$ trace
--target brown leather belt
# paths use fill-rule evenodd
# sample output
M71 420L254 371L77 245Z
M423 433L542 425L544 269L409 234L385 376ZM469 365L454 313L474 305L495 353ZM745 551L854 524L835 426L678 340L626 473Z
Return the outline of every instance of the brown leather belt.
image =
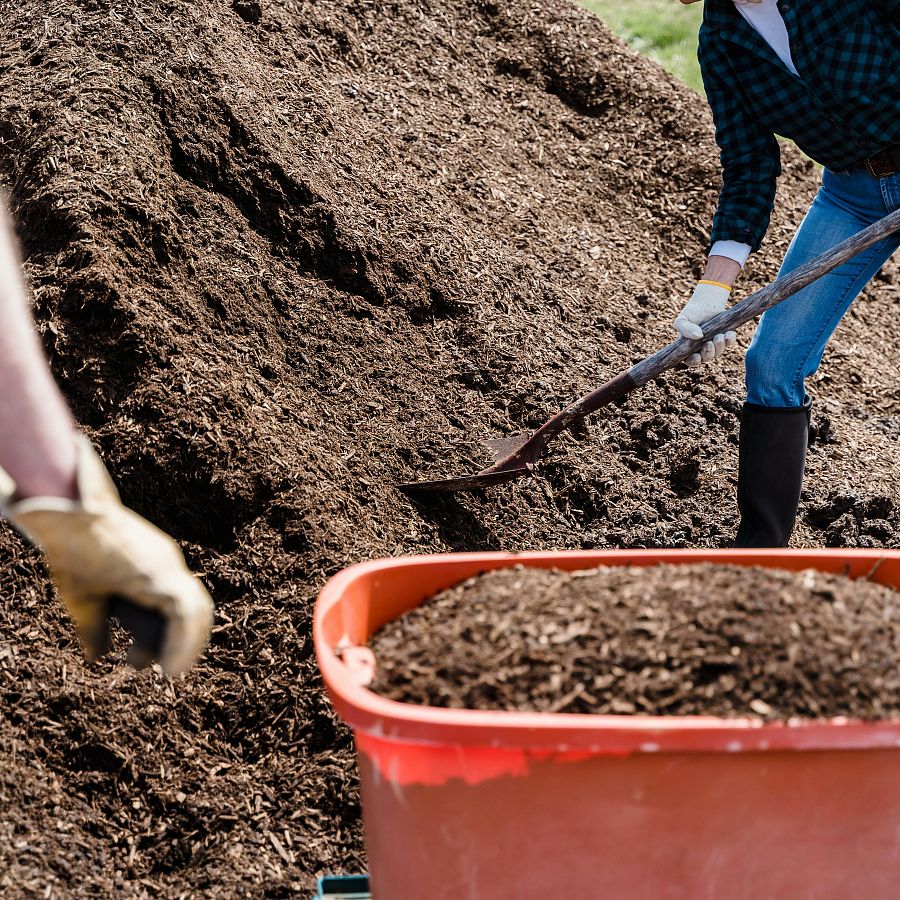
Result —
M885 150L869 159L865 163L865 168L869 175L875 178L882 178L891 176L900 173L900 146Z

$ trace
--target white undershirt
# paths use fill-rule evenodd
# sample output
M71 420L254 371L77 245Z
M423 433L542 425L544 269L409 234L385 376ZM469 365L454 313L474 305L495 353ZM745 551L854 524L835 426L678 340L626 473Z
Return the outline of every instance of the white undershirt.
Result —
M795 75L799 75L792 59L787 29L777 4L777 0L759 0L759 2L750 2L735 0L735 4L738 10L745 19L762 37L788 69Z
M777 0L759 0L759 2L747 2L747 0L734 0L737 9L748 23L757 31L793 75L800 76L792 59L787 29L777 4ZM740 241L716 241L711 250L710 255L724 256L738 262L742 267L750 253L750 246Z

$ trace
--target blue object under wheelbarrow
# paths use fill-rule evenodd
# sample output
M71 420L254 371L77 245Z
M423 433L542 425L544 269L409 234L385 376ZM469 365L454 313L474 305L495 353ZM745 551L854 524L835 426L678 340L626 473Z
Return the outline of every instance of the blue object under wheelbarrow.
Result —
M365 875L340 875L338 876L326 876L319 879L317 885L317 891L312 900L372 900L369 884L369 878Z

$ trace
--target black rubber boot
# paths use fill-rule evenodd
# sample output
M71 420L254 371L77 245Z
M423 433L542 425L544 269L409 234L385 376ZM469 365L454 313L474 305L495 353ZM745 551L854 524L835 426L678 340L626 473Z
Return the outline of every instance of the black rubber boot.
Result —
M738 485L738 503L741 519L734 547L786 547L794 526L803 479L809 432L811 401L808 397L803 407L773 408L746 403L741 410Z

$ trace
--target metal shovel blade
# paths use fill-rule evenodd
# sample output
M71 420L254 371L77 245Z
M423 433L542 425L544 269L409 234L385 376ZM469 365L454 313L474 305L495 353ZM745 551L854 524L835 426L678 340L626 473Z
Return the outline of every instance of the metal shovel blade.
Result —
M401 484L397 486L405 493L450 492L480 489L508 482L529 474L540 459L549 442L562 431L589 412L625 395L636 386L627 372L620 374L600 388L567 407L531 434L520 434L493 439L485 442L494 452L494 461L490 466L472 475L453 478Z
M399 489L406 493L449 492L472 490L493 486L514 480L530 473L548 443L542 428L532 434L520 434L488 440L484 442L493 452L493 461L490 466L472 475L430 481L407 483L398 485Z
M399 484L398 488L406 494L469 491L501 484L516 479L529 473L530 469L525 467L496 471L486 469L473 475L429 481L406 483Z

